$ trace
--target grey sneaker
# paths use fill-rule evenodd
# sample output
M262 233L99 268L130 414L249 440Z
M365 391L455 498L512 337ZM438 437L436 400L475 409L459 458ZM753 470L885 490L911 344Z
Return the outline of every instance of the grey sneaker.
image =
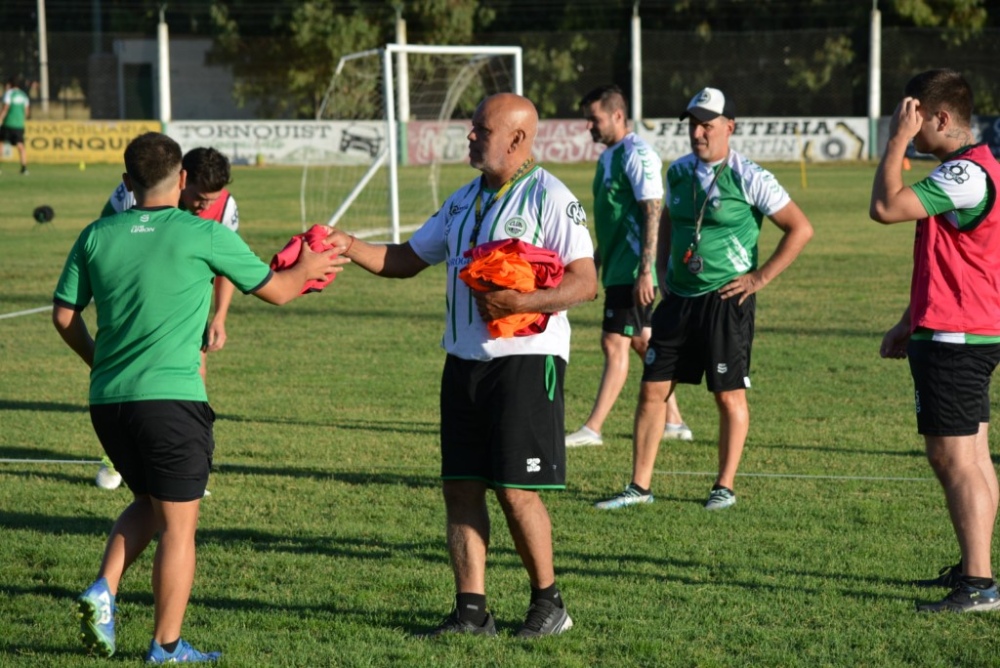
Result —
M654 496L650 493L642 493L632 482L624 489L624 491L609 499L595 503L595 508L602 509L615 509L640 504L654 503Z
M917 605L917 612L982 612L1000 609L1000 594L995 583L987 589L979 589L967 584L962 583L955 587L950 594L940 601L935 603Z
M662 438L664 440L668 440L693 441L693 434L690 428L683 421L679 424L666 423Z
M954 565L941 568L937 577L929 579L915 580L910 583L914 586L928 588L940 587L944 588L953 589L961 583L962 571L962 561Z
M564 607L559 607L547 600L539 600L532 603L528 610L525 621L516 633L514 637L523 638L533 638L543 636L560 634L572 628L573 624L572 620Z
M481 626L477 626L460 618L456 608L440 625L426 632L417 635L418 637L425 638L435 638L447 634L463 634L493 636L497 635L495 620L492 613L487 613L487 617Z
M720 510L728 508L734 505L737 499L734 493L731 489L724 487L720 487L711 491L709 497L704 506L705 510Z
M583 426L578 430L570 434L566 435L565 443L567 447L592 446L596 446L603 445L603 441L601 435L587 427Z

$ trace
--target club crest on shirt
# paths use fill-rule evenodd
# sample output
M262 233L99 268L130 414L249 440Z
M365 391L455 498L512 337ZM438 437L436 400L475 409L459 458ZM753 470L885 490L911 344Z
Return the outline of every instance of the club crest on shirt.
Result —
M586 214L582 204L578 201L573 201L567 206L566 213L569 218L576 224L581 225L585 225L587 220Z
M957 184L960 185L964 183L970 178L965 164L957 162L943 165L940 168L944 179L953 181Z
M516 216L504 222L504 230L508 237L513 238L519 238L523 236L527 230L527 223L523 218Z

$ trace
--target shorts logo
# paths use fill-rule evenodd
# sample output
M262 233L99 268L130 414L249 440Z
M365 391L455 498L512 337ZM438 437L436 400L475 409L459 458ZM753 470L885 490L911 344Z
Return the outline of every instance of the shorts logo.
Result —
M645 356L644 361L645 365L649 365L653 364L656 358L656 353L653 348L649 348Z
M587 219L585 211L582 205L579 201L573 201L567 206L566 213L569 218L576 224L581 225L585 225Z
M725 374L728 370L728 368L727 364L723 363L719 363L717 366L717 373L721 374Z
M504 229L507 235L511 238L519 238L524 235L527 229L527 223L522 217L515 217L507 220L504 224Z
M919 391L915 391L915 411L918 415L921 411L921 405Z
M605 317L608 318L612 318L615 312L611 309L606 309L605 313Z
M526 471L529 473L540 472L540 458L528 458L526 461Z

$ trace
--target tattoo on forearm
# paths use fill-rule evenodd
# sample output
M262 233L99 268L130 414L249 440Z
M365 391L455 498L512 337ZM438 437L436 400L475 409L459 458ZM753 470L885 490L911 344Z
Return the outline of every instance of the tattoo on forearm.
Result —
M644 236L642 249L640 257L640 271L651 271L655 265L657 248L661 201L655 198L654 200L645 200L641 202L644 214Z

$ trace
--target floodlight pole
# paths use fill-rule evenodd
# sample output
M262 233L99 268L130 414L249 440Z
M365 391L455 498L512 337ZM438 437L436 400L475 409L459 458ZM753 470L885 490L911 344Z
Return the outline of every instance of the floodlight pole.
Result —
M638 124L642 116L642 58L641 35L641 19L639 13L640 0L635 0L633 7L633 14L631 22L631 33L632 89L632 117L634 124L633 131L637 131Z
M881 115L881 16L877 6L879 0L873 0L870 23L869 85L868 96L869 140L869 159L874 160L878 158L878 144L877 140L878 122Z
M39 74L40 78L39 82L40 90L41 109L46 118L49 108L49 80L48 65L47 34L45 0L37 0L38 29L39 49Z
M165 19L166 4L161 4L159 12L159 21L157 32L158 51L159 117L161 122L166 123L172 121L172 109L170 83L169 29Z

